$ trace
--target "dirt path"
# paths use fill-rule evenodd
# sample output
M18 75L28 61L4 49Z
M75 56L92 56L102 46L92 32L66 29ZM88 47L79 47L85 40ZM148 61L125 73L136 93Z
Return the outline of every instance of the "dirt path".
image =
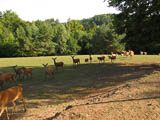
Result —
M22 113L20 118L15 115L15 120L160 120L160 73L159 71L152 74L141 79L135 79L124 84L110 88L106 88L100 89L93 94L79 100L75 100L71 102L61 104L57 105L46 105L44 106L43 104L37 108L33 108L28 110L26 114ZM19 109L23 109L21 105Z

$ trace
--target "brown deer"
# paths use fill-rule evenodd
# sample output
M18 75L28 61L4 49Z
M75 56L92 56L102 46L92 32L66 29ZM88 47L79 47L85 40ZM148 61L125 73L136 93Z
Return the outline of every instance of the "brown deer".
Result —
M129 53L131 60L134 55L134 51L130 50L129 49Z
M76 56L71 56L73 61L73 64L78 64L76 65L80 64L80 59L79 58L75 59L74 57Z
M86 64L89 60L88 58L85 58L85 59Z
M48 75L49 78L49 76L53 76L54 78L54 68L52 67L48 67L48 63L46 64L41 64L44 66L45 70L45 77L46 79Z
M116 61L116 56L108 56L108 57L111 61L112 64L115 59Z
M89 56L90 63L92 63L93 57L94 56L90 55Z
M1 89L3 86L4 82L6 82L8 80L12 80L16 82L17 82L13 72L9 72L11 73L4 73L6 74L1 73L0 78L0 83Z
M125 56L129 56L129 52L127 51L122 51L122 54Z
M23 77L24 79L26 75L26 78L29 78L29 75L31 79L32 77L32 68L30 68L22 67L22 68L24 72L24 76Z
M16 76L15 74L16 79L18 77L20 80L22 75L24 76L24 72L23 68L17 68L17 65L12 67L15 72Z
M61 67L63 71L63 69L64 63L62 62L56 62L56 59L58 58L52 58L54 62L54 64L56 68L57 71L59 66L60 67Z
M96 58L100 61L98 62L103 62L101 61L105 62L105 56L100 56L102 57L98 57Z
M147 52L144 52L144 55L147 55Z
M0 91L0 102L1 106L0 117L5 110L6 114L6 119L9 120L8 112L7 109L7 105L8 103L12 103L13 104L13 108L11 114L10 120L14 119L13 118L13 113L16 107L16 105L15 101L18 99L19 99L23 102L24 106L25 113L27 111L23 96L22 92L23 90L21 85L17 85L19 86L15 86L2 91Z

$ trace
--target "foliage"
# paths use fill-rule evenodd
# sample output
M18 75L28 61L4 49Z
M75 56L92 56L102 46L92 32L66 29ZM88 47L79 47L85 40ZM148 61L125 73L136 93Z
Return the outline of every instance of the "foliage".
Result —
M27 22L20 19L17 14L11 11L1 12L0 23L0 57L29 56L45 56L56 55L79 54L86 54L109 53L110 51L119 52L125 49L124 44L119 43L123 37L119 37L119 35L115 33L115 30L113 25L113 21L114 15L98 15L91 18L78 21L79 20L70 20L65 23L61 23L57 20L52 19L48 19L44 21L39 20L31 22Z
M142 50L143 51L147 51L151 53L155 53L154 52L158 53L160 51L156 51L157 47L157 43L158 45L160 41L159 37L160 39L160 16L160 1L158 0L130 0L132 1L126 0L108 0L108 1L111 7L112 6L118 8L121 12L120 14L116 15L115 20L115 24L117 33L122 34L120 33L125 33L126 35L124 39L123 40L124 43L126 43L127 49L132 49L138 52L138 51ZM156 49L153 48L156 47Z

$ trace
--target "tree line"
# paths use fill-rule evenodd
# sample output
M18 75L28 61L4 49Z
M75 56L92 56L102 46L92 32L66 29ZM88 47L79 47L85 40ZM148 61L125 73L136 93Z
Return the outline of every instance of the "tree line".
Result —
M125 50L134 50L136 54L142 51L146 51L150 54L155 54L160 53L160 16L160 0L134 0L130 1L124 0L104 0L109 2L109 6L115 7L122 12L118 14L109 14L97 15L91 18L80 20L69 20L65 23L61 23L57 20L52 19L48 19L43 21L39 20L30 22L20 19L16 13L12 11L8 10L4 12L0 12L0 57L7 57L30 56L41 56L60 55L83 54L104 54L112 52L120 53Z
M120 35L116 34L114 29L113 22L114 15L108 14L95 16L92 18L80 20L69 20L65 23L61 23L57 20L52 19L48 19L44 21L39 20L30 22L20 19L16 13L12 11L8 10L4 12L1 12L0 23L0 57L7 57L30 56L43 56L58 55L81 54L100 54L109 53L112 51L117 51L119 52L125 49L125 44L119 43L124 36L125 35Z

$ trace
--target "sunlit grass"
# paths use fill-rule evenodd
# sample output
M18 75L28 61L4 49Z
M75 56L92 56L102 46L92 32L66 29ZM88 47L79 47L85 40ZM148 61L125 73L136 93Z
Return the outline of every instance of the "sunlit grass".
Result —
M6 73L9 72L14 72L12 66L17 65L20 67L24 66L33 68L33 79L17 79L18 84L22 84L24 90L23 93L28 109L33 108L37 108L38 106L49 105L56 105L77 99L81 99L93 93L100 92L100 91L109 87L112 87L123 84L123 83L137 79L141 80L141 79L150 77L152 79L153 74L158 71L160 60L160 56L156 55L136 55L132 58L123 56L118 56L115 62L112 64L107 55L105 63L102 63L97 60L97 57L102 55L93 55L93 63L85 63L85 58L89 58L89 55L78 55L74 58L80 58L81 61L79 66L74 65L71 56L57 56L35 57L30 57L8 58L0 58L0 72ZM47 80L45 78L45 70L42 65L47 63L55 68L52 58L57 57L56 61L59 62L61 61L64 62L64 69L59 68L58 70L59 71L55 70L54 78L52 77ZM4 84L4 89L16 85L13 81L9 81ZM18 113L16 117L19 117Z
M130 63L141 64L156 63L160 63L160 56L156 55L136 55L132 58L123 56L118 56L116 61L114 61L114 64L111 64L110 60L108 59L108 55L107 55L105 63L100 63L97 59L98 55L93 55L93 62L91 65L88 61L88 63L85 63L85 58L89 58L89 55L78 55L74 57L76 58L80 58L81 62L81 64L77 66L72 64L74 63L73 62L71 56L57 56L35 57L30 57L8 58L0 58L0 71L5 73L10 72L14 72L12 66L17 65L20 67L23 66L28 67L32 67L33 69L33 78L31 79L25 79L17 80L19 84L22 84L24 88L25 97L29 100L30 99L40 99L44 98L48 99L48 98L52 99L53 98L60 102L63 98L64 99L68 100L68 98L73 99L71 98L85 96L91 93L93 88L94 89L98 89L109 86L113 86L119 84L135 77L134 75L130 75L129 77L125 77L127 72L127 74L136 74L136 73L140 74L138 77L144 76L149 74L142 73L142 74L136 70L138 68L134 67L135 68L126 67L125 64ZM57 70L55 70L55 77L48 80L45 79L45 71L42 65L48 63L49 65L54 67L53 61L52 59L53 57L57 57L56 62L63 61L64 63L64 69L59 68L57 72ZM5 86L5 88L15 85L11 82L9 82L3 86Z

